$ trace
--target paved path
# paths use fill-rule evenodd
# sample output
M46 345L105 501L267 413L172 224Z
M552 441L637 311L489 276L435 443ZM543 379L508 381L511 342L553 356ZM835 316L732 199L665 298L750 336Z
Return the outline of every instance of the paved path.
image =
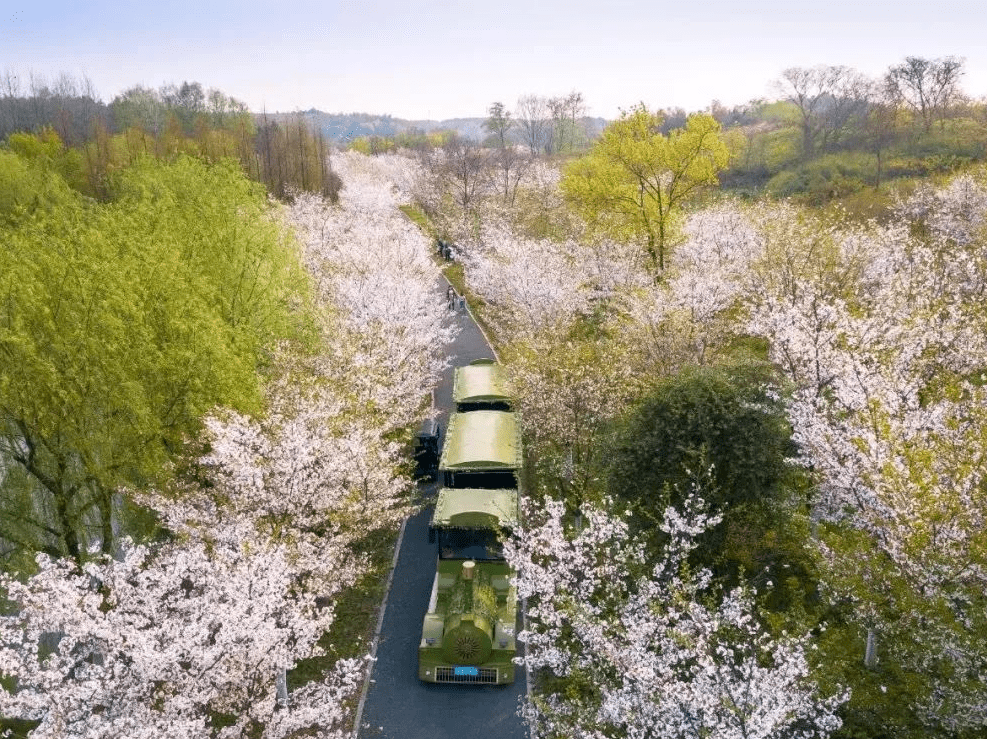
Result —
M470 739L478 735L500 739L528 739L526 727L516 713L519 698L526 691L526 675L519 667L515 683L510 686L469 686L425 684L417 679L417 649L435 571L436 559L435 545L427 544L427 525L432 513L432 505L407 521L384 615L377 655L358 733L359 739ZM451 366L460 366L478 358L495 356L476 324L464 309L454 314L460 326L459 336L449 348ZM440 411L440 421L444 432L452 402L452 370L450 366L436 390L436 404ZM437 487L433 484L422 489L426 497L434 497ZM443 279L440 294L445 295L446 284Z

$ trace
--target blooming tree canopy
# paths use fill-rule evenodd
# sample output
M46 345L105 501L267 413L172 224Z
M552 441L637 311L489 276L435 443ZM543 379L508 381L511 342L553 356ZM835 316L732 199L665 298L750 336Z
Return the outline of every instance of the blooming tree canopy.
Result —
M41 721L31 737L238 737L261 726L264 737L287 737L302 726L320 736L341 736L348 715L342 698L352 689L362 672L358 661L341 661L330 675L292 694L290 708L278 703L275 676L301 658L319 654L318 640L334 619L333 609L318 607L315 593L302 591L294 576L288 548L272 544L255 552L256 532L228 526L222 540L182 540L155 550L126 544L121 558L89 562L80 573L71 562L39 555L39 570L25 585L5 576L2 585L19 612L0 619L0 672L17 680L16 693L0 692L0 713ZM229 718L228 727L212 723L219 714Z
M701 500L689 496L682 511L666 509L662 526L668 542L662 558L654 564L643 561L642 547L629 536L625 520L592 505L582 508L582 522L574 522L559 501L548 501L544 509L526 511L533 523L511 539L504 550L517 575L518 594L527 601L527 628L518 635L526 646L523 662L545 689L521 709L537 737L707 737L749 739L756 737L825 737L841 725L835 711L848 695L821 696L811 677L809 636L771 638L759 623L752 593L740 588L717 597L708 571L690 572L685 563L696 536L718 521L704 512Z
M692 260L685 268L715 275L688 296L698 316L707 305L723 305L721 315L731 314L737 331L767 338L771 358L794 385L788 413L803 462L817 477L814 514L821 525L818 545L827 565L823 583L833 601L851 603L859 622L873 634L881 634L881 653L921 682L909 708L927 728L950 731L982 728L987 695L979 678L987 665L983 600L987 560L984 438L987 404L982 373L987 362L984 325L987 264L983 252L987 191L972 178L959 178L943 189L922 188L900 204L889 223L852 226L823 223L788 206L736 209L720 227L708 229L708 217L679 254Z

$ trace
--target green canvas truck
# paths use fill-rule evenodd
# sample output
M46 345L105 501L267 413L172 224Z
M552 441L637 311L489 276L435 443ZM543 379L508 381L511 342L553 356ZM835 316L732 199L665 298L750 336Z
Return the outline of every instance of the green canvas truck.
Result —
M436 572L419 648L418 677L425 682L488 685L507 685L514 681L515 633L518 597L510 581L514 574L502 557L501 537L516 526L518 519L518 491L511 489L442 489L439 493L429 529L430 540L437 545L438 553Z

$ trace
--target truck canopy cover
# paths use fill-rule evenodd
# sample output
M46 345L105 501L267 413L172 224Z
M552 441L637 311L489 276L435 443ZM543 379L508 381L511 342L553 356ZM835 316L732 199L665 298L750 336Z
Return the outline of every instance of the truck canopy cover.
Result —
M453 414L450 418L440 462L440 470L459 471L517 469L521 468L521 451L515 414L504 411L490 411L484 410Z
M436 528L516 528L518 521L518 496L516 490L454 489L442 488L439 492L430 526Z
M474 364L456 368L454 373L453 394L453 399L455 403L501 402L508 403L512 400L512 386L503 365L492 363L485 364Z

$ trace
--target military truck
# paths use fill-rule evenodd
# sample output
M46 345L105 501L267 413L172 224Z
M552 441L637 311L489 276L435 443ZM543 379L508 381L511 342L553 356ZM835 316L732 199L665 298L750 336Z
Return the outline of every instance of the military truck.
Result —
M418 677L425 682L488 685L505 685L514 682L515 634L518 596L510 583L513 573L502 556L501 537L518 525L518 491L511 489L443 489L439 492L429 529L430 541L437 545L438 555L436 573L420 640Z
M478 359L468 365L456 368L453 377L453 399L457 413L478 410L493 410L508 411L512 410L513 387L503 366L490 359Z
M436 572L419 648L419 678L426 682L490 685L505 685L514 681L515 631L518 598L510 583L513 573L502 555L501 538L516 526L518 519L518 493L522 456L517 420L511 409L511 388L502 367L491 360L479 360L454 371L453 396L457 411L450 416L438 466L442 484L429 528L429 540L437 546Z

